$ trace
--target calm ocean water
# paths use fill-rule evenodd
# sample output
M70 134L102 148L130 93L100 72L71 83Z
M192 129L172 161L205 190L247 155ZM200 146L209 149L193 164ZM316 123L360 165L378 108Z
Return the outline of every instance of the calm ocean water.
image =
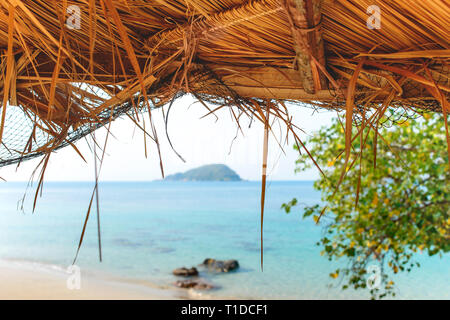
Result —
M344 291L328 285L338 285L329 276L341 262L330 262L319 254L321 249L315 245L323 230L311 221L302 219L300 209L287 216L280 208L281 204L296 196L302 203L312 204L320 201L320 194L313 190L311 182L271 182L268 187L265 221L265 242L264 273L260 269L259 240L259 220L260 182L157 182L131 183L101 183L100 193L103 252L104 263L98 263L96 220L94 211L89 222L86 237L77 262L84 272L169 287L175 280L170 271L178 267L199 265L205 258L238 259L241 267L238 272L220 275L205 275L205 278L221 288L208 293L215 297L290 299L333 299L369 298L368 293L350 290ZM23 213L17 206L25 191L25 183L0 183L0 259L55 266L65 268L72 264L93 186L93 183L46 183L35 213L31 214L33 191L28 192ZM450 299L450 256L430 257L418 254L417 259L422 266L408 274L402 274L396 277L398 298L439 298Z

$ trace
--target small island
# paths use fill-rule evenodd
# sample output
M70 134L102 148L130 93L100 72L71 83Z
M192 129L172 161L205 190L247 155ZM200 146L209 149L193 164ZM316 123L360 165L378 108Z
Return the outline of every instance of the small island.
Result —
M168 181L243 181L238 174L227 166L223 164L211 164L192 169L183 173L178 173L168 176L163 180Z

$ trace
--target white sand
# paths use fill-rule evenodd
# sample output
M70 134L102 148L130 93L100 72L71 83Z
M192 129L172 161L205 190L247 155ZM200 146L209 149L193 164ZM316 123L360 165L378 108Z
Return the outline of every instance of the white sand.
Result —
M154 288L144 285L113 281L82 275L81 280L81 286L80 290L70 290L67 286L67 280L70 275L62 270L53 270L40 268L13 262L0 261L0 300L17 299L23 299L27 300L34 299L52 300L56 299L69 300L87 299L92 300L104 299L108 300L129 299L145 300L168 299L176 299L182 297L182 293L175 290L162 289Z

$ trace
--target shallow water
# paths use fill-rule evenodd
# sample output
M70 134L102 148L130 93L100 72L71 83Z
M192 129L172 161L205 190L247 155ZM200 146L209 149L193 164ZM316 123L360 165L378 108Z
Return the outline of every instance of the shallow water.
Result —
M259 225L260 182L180 182L114 183L101 183L100 192L103 262L99 264L95 210L90 218L85 239L77 263L82 272L170 287L175 280L170 271L178 267L199 265L205 258L238 259L241 266L238 272L220 275L201 274L208 280L220 288L209 293L214 297L292 299L368 298L368 292L330 288L329 284L338 284L328 276L339 265L320 256L320 248L314 245L320 238L322 229L309 220L302 220L300 208L287 216L279 207L294 196L302 203L313 204L320 201L320 194L313 190L311 182L271 182L268 186L264 230L264 272L260 270ZM40 263L64 268L70 265L74 257L93 187L93 183L46 183L35 213L31 214L33 191L27 194L24 213L17 208L17 202L25 193L25 183L1 183L0 188L0 259ZM418 254L417 259L422 265L410 273L396 276L398 298L450 298L450 256L430 257Z

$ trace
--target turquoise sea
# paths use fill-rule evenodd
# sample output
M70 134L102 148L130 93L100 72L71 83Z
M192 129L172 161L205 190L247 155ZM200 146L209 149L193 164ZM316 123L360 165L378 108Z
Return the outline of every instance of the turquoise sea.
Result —
M281 204L297 196L300 203L312 204L320 201L320 194L313 190L311 182L272 182L268 184L264 232L265 248L263 273L260 268L259 236L260 218L260 182L102 182L100 192L103 262L98 262L96 215L93 211L77 264L84 273L138 283L170 288L176 279L171 273L174 268L196 266L206 258L237 259L241 266L238 272L219 275L202 274L206 279L220 288L206 293L214 298L311 299L365 299L370 296L364 291L340 290L337 282L328 276L341 262L330 262L319 254L321 249L315 245L324 230L309 220L303 220L300 208L288 215L280 209ZM68 267L73 261L94 183L46 183L35 213L31 213L34 190L28 190L23 211L18 202L25 195L26 183L0 183L0 260L62 268ZM418 254L417 259L422 265L410 273L396 276L398 298L450 299L450 256L430 257Z

